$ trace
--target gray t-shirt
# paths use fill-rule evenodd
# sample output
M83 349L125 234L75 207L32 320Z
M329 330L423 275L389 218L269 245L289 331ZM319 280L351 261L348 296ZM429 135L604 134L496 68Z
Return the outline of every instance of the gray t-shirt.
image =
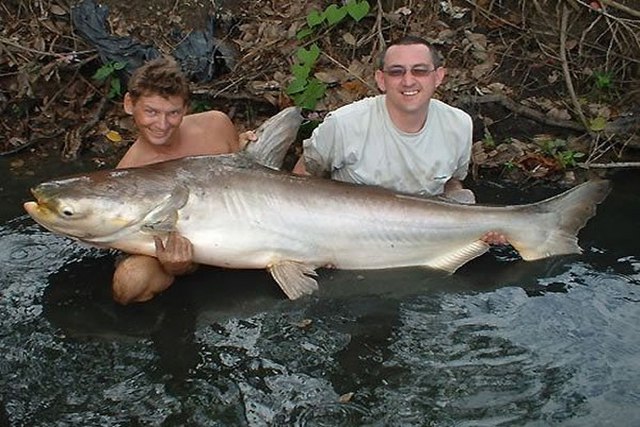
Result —
M434 99L430 101L427 121L418 133L408 133L398 130L390 119L385 103L385 94L361 100L338 109L328 115L303 144L305 163L309 172L315 174L321 171L329 171L333 179L342 181L380 186L400 192L430 196L443 194L444 184L452 177L462 180L466 177L471 154L472 136L472 119L466 112Z

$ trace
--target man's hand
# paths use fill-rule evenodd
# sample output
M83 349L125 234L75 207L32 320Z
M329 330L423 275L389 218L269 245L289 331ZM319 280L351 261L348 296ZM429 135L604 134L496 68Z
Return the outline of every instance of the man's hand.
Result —
M243 151L247 144L248 144L257 140L258 138L254 131L250 130L249 130L239 134L239 151Z
M481 240L482 240L486 243L492 245L505 245L509 244L505 236L499 233L492 231L487 233L483 236Z
M464 188L460 180L456 178L450 178L445 184L442 196L447 199L454 201L458 203L469 204L475 204L476 200L473 191Z
M165 271L174 276L186 274L194 270L196 266L193 262L193 246L189 240L175 232L170 232L165 245L159 237L154 236L156 251L156 256Z
M457 189L446 192L444 195L445 198L458 203L467 204L475 204L476 200L473 191L468 189L460 188L462 189Z

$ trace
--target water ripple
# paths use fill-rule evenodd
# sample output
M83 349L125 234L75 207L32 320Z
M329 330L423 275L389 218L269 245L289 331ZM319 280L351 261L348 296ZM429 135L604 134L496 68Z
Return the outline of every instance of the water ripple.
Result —
M361 424L362 418L366 419L369 411L365 406L355 403L348 402L346 403L333 402L323 403L301 409L288 420L286 420L286 424L302 427L334 427L343 426L347 427Z
M28 273L39 272L43 274L49 274L56 271L64 264L81 258L92 252L96 253L98 249L93 249L67 238L62 237L43 230L37 225L18 225L21 223L10 223L14 225L0 227L0 238L3 244L0 250L0 265L4 274L18 276Z
M392 346L393 355L385 364L399 370L397 375L387 379L389 386L377 390L385 404L379 412L387 424L420 425L438 420L438 425L503 425L520 424L526 420L565 421L585 415L587 409L603 412L594 402L604 399L608 408L615 401L623 413L631 402L638 402L637 384L640 380L640 365L636 356L640 350L636 332L640 319L639 305L628 297L636 294L633 277L612 272L600 272L583 263L573 263L569 270L559 275L541 279L537 286L541 289L556 283L565 283L564 293L543 292L532 298L521 288L505 288L484 294L424 296L401 306L402 325L396 332ZM618 371L616 366L636 367L630 370Z

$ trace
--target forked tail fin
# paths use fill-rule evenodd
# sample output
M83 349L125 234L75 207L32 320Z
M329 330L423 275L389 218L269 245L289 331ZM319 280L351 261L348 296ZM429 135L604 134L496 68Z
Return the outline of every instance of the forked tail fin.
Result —
M520 233L516 233L508 240L524 260L534 260L557 255L580 253L583 252L578 244L577 234L596 213L596 206L604 200L610 191L610 182L606 180L591 180L556 196L524 207L536 218L531 218L530 227Z

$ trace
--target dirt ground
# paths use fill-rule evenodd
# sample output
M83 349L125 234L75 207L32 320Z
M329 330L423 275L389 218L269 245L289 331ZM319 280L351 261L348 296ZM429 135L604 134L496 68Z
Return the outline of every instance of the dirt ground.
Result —
M358 21L348 16L337 24L316 26L309 37L299 41L295 35L307 26L313 11L325 11L334 2L314 0L284 2L266 1L161 0L144 3L121 0L102 0L101 7L109 8L104 33L171 55L190 34L210 31L223 54L217 55L212 79L193 78L193 110L218 108L230 114L239 131L255 128L263 120L295 101L287 93L298 48L318 45L321 53L312 72L327 87L325 94L307 115L319 121L327 111L377 92L372 78L377 55L390 40L409 33L422 35L435 44L444 56L448 75L437 97L469 112L475 120L474 173L490 172L510 179L565 179L568 171L580 169L577 164L634 162L638 156L640 80L639 6L637 1L602 2L519 0L508 6L490 0L433 2L389 0L369 1L368 13ZM107 96L110 81L100 82L91 77L107 63L100 49L74 25L71 11L89 0L9 0L0 5L0 18L7 23L0 31L0 125L2 129L0 152L11 157L14 173L28 173L38 155L60 155L61 160L72 160L82 156L92 158L98 168L112 165L134 139L132 125L122 111L121 94ZM124 69L110 76L126 83ZM604 39L607 32L615 33L616 45Z

